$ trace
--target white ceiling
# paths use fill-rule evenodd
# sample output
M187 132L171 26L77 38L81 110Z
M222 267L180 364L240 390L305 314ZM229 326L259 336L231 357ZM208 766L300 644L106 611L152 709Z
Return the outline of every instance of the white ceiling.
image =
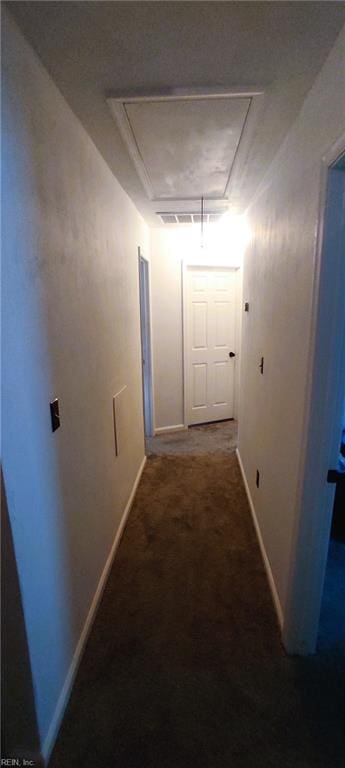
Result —
M345 2L193 2L115 2L59 2L8 2L10 10L112 170L151 226L160 224L156 211L196 211L196 202L202 195L207 199L206 210L215 210L227 202L236 210L246 207L286 134L345 20ZM257 92L264 91L263 98L253 94L253 82Z

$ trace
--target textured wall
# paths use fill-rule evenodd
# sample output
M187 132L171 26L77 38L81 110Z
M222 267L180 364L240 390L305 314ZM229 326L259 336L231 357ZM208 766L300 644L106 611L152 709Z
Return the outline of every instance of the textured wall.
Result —
M314 84L295 123L262 183L260 192L250 207L248 214L253 234L252 245L244 259L243 300L250 302L250 313L243 318L239 449L283 612L285 614L291 569L294 561L294 533L299 513L298 482L303 443L303 425L305 416L308 368L311 339L317 227L318 223L322 157L344 131L345 119L344 80L345 74L345 36L344 29ZM265 359L264 377L260 375L258 367L262 354ZM255 478L257 467L261 474L260 488L256 489Z
M5 13L3 59L3 358L4 362L3 449L4 477L24 610L40 734L45 738L84 622L144 454L140 352L137 245L147 250L148 229L34 54ZM126 440L119 458L114 453L112 397L124 384L128 386L122 416L126 425ZM51 433L49 403L54 397L60 398L61 427L55 434Z
M184 418L183 405L183 359L182 336L182 298L181 247L177 247L176 238L159 230L151 230L151 268L152 332L154 388L154 406L155 428L178 425L183 424Z

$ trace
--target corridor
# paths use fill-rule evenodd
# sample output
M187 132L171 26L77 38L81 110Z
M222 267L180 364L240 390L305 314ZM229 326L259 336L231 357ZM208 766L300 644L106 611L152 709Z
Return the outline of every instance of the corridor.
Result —
M2 322L3 668L2 760L58 768L344 768L344 635L337 605L343 601L342 546L329 546L335 482L340 489L339 444L344 426L345 242L345 1L293 2L180 1L8 0L1 4L2 70Z
M342 768L345 745L343 726L345 675L322 658L305 660L288 658L283 651L269 590L230 433L236 429L231 422L190 429L180 442L180 450L170 448L171 434L151 440L152 447L90 637L51 763L49 768L109 766L128 768L189 768L195 764L205 768L329 768ZM196 429L205 441L199 453L184 453ZM154 452L155 440L159 444L161 455ZM164 455L161 442L168 444Z

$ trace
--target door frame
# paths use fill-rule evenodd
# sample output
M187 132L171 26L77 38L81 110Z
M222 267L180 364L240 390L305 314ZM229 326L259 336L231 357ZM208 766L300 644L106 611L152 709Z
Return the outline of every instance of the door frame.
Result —
M340 442L345 375L345 271L344 246L345 218L344 207L332 208L332 197L342 191L345 175L345 170L336 168L345 152L345 133L329 149L322 158L318 227L314 266L313 307L304 428L304 439L296 505L296 521L290 571L288 602L283 630L283 642L288 653L303 655L314 653L317 646L320 614L328 552L335 488L327 483L327 470L336 466Z
M222 263L207 263L191 261L190 262L182 260L181 263L182 304L182 339L183 389L183 408L184 428L188 430L187 399L187 370L188 362L187 358L188 352L186 342L187 314L187 296L188 292L187 288L188 270L193 269L203 269L207 270L211 269L228 270L241 274L241 266L234 266ZM239 312L239 307L238 305L240 286L239 287L236 296L235 323L235 335L238 348L236 352L237 357L234 381L234 407L235 419L238 406L238 373L239 369L238 360L241 342L240 333L239 320L238 316Z
M144 431L145 437L152 437L154 433L154 413L153 390L153 373L152 350L152 333L151 304L150 273L150 265L148 259L143 255L142 250L139 245L138 250L139 297L140 330L141 348L141 363L142 385L143 407Z

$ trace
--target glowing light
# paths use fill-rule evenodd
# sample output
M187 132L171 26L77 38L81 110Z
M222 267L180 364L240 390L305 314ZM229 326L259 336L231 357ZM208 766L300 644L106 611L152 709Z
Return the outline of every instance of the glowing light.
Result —
M248 222L244 216L227 213L226 212L217 223L210 223L205 230L204 237L204 250L207 250L209 255L215 258L230 260L240 265L242 261L244 251L250 239L250 230Z

